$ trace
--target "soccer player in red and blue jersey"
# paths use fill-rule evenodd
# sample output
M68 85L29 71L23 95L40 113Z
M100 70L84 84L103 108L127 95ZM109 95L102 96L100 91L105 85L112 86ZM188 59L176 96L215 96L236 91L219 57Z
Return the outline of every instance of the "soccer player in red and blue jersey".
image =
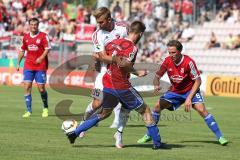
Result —
M125 108L129 110L135 110L142 115L147 127L148 131L150 135L153 140L153 149L158 149L162 147L161 139L159 133L159 131L152 117L150 109L144 102L142 98L139 94L131 85L129 81L130 76L130 72L136 72L133 67L136 57L137 52L137 48L135 45L139 40L145 30L145 26L141 21L136 21L131 24L129 31L129 34L127 38L115 39L105 46L106 53L113 56L108 60L112 62L109 66L108 64L108 69L103 78L103 83L104 87L103 92L102 112L85 121L73 132L67 134L70 143L74 143L78 135L82 132L87 130L92 127L100 121L110 116L114 108L119 102L122 103ZM121 146L117 147L121 149Z
M229 142L223 137L223 136L219 128L217 123L214 118L206 109L204 104L204 100L200 92L200 88L201 82L200 73L193 59L186 55L181 54L183 46L180 42L176 40L172 40L167 44L168 48L169 55L164 61L157 72L153 81L154 88L157 93L160 89L160 83L159 81L166 71L172 85L169 91L167 91L164 95L160 97L159 104L154 107L153 116L156 123L158 123L160 116L160 114L163 109L167 109L172 111L177 109L184 103L186 113L189 112L192 107L203 117L206 123L211 130L215 135L220 144L225 145ZM138 143L144 143L152 139L151 138L148 132L145 136L138 140Z
M24 78L23 78L25 93L26 111L23 115L22 117L26 118L31 116L32 112L32 95L31 97L32 83L35 78L36 84L37 82L39 92L40 92L43 103L44 108L42 113L42 117L48 117L48 96L47 92L45 88L46 78L46 73L48 66L48 60L47 56L51 47L50 48L50 43L47 34L38 30L39 22L40 21L36 18L31 18L29 21L30 32L25 34L24 35L22 43L21 50L18 57L18 61L16 69L19 70L19 66L21 61L24 56L25 51L26 53L26 58L24 64L24 68L23 72Z

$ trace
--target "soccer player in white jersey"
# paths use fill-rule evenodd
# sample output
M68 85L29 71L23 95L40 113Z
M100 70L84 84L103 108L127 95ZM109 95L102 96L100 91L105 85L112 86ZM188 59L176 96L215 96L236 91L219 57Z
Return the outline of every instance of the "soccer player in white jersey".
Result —
M121 22L115 22L111 17L111 13L109 9L105 7L100 7L93 14L99 26L97 30L93 33L92 38L93 43L94 45L94 49L93 57L95 56L94 55L105 54L104 51L104 46L110 42L115 39L127 37L127 25ZM91 103L89 104L87 108L84 116L84 120L88 119L93 113L97 111L101 105L102 101L102 92L103 88L102 79L107 70L106 65L107 67L107 63L99 62L101 66L100 71L97 76L94 84L94 88L92 94L93 99ZM121 104L118 104L114 111L115 113L115 118L113 124L113 128L118 128L118 131L115 133L116 145L122 145L121 143L123 127L126 125L127 120L127 116L129 112L129 111L122 109L121 108ZM84 133L79 136L81 137L85 133L81 132ZM121 114L120 112L121 109ZM118 118L121 117L123 118Z

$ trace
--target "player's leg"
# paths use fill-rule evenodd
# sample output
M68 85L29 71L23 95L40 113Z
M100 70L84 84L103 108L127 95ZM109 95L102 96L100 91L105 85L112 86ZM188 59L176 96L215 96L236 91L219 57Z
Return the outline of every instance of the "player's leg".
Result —
M177 109L181 104L182 102L183 104L184 99L180 97L180 95L175 94L172 92L167 92L162 96L160 98L159 103L156 104L153 110L152 115L154 120L157 125L160 119L160 115L162 110L167 109L171 111L173 111ZM147 132L142 138L138 139L137 143L138 143L142 144L152 140L150 135L151 134Z
M204 118L205 122L207 125L215 135L217 139L221 145L226 145L228 142L224 137L218 126L218 125L214 118L212 114L208 113L208 110L207 112L206 108L203 103L196 103L192 105L194 106L193 107L199 114L201 116Z
M122 106L120 110L120 114L116 116L119 116L119 120L117 128L117 130L114 135L115 141L115 146L118 148L123 148L123 144L122 140L123 130L125 127L128 120L129 114L130 112L131 111ZM121 105L125 105L123 104L121 104ZM119 105L119 104L121 103L117 104Z
M103 96L103 93L101 89L96 88L92 90L92 94L91 95L93 98L92 102L90 102L86 109L84 114L83 119L80 123L81 124L86 120L88 119L95 114L99 113L99 112L101 109L102 100ZM81 138L83 138L85 136L86 132L80 132L82 133L78 136Z
M119 117L120 117L121 106L120 102L114 109L113 112L114 110L114 119L111 125L110 124L110 128L118 128L120 119Z
M141 114L145 123L147 127L147 130L149 135L153 141L153 149L160 149L162 146L161 139L158 127L157 127L156 123L155 123L153 118L152 115L150 108L144 103L140 106L140 107L136 109L137 112Z
M133 88L128 88L130 89L118 91L118 95L121 102L126 109L131 110L135 109L138 112L142 115L147 127L148 131L149 132L151 137L153 140L153 142L154 148L159 147L160 147L161 143L161 140L158 128L157 127L157 126L153 120L151 113L150 108L146 106L142 98L138 92Z
M68 138L70 142L70 143L74 143L76 138L80 135L81 132L84 132L96 125L96 124L102 120L103 120L111 115L113 109L119 102L117 98L111 94L107 93L104 93L104 96L102 105L103 109L101 113L100 114L96 114L94 115L90 118L86 120L80 125L77 127L75 131L67 134Z
M24 118L30 117L30 116L32 112L32 98L31 94L32 86L32 82L34 79L35 74L34 71L26 70L23 71L24 79L23 77L24 87L24 95L26 107L26 112L21 116Z
M94 89L93 90L91 95L93 98L92 102L90 102L85 111L84 117L83 120L85 120L91 117L93 114L94 113L100 108L102 102L103 94L101 89L96 88Z
M84 115L83 121L87 119L92 116L95 112L101 105L103 97L103 91L102 93L103 88L102 79L105 73L99 73L96 78L95 81L94 85L94 89L92 91L91 95L93 99L92 103L91 101L90 103L87 107Z
M46 71L36 71L35 78L35 80L37 84L39 93L40 93L43 104L42 118L43 117L48 117L48 94L45 87L46 81Z

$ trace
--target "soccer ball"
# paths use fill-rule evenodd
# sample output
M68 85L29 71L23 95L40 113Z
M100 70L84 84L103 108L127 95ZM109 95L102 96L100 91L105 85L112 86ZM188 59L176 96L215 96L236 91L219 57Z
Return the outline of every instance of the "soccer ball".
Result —
M65 134L69 133L75 130L77 126L78 125L76 120L67 120L63 121L61 129L65 132Z

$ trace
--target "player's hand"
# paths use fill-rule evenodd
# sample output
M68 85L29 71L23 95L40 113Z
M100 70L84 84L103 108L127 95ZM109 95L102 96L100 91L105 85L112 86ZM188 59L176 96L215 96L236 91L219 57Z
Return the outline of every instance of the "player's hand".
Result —
M192 102L190 98L187 98L185 101L184 106L185 104L185 111L188 112L191 110Z
M159 78L156 76L155 76L153 81L154 91L154 95L157 95L159 92L161 88L160 85Z
M92 56L95 61L99 60L99 54L95 53L94 52Z
M35 63L38 64L40 64L42 62L42 58L38 57L40 58L37 58Z
M148 74L147 70L138 70L140 71L136 71L136 75L139 77L143 77L147 75Z
M16 69L16 71L19 71L20 66L18 65L20 64L17 64Z
M114 56L114 60L117 64L119 67L123 67L125 65L125 61L123 57L121 56Z
M158 95L158 94L161 89L160 85L154 85L154 95Z

